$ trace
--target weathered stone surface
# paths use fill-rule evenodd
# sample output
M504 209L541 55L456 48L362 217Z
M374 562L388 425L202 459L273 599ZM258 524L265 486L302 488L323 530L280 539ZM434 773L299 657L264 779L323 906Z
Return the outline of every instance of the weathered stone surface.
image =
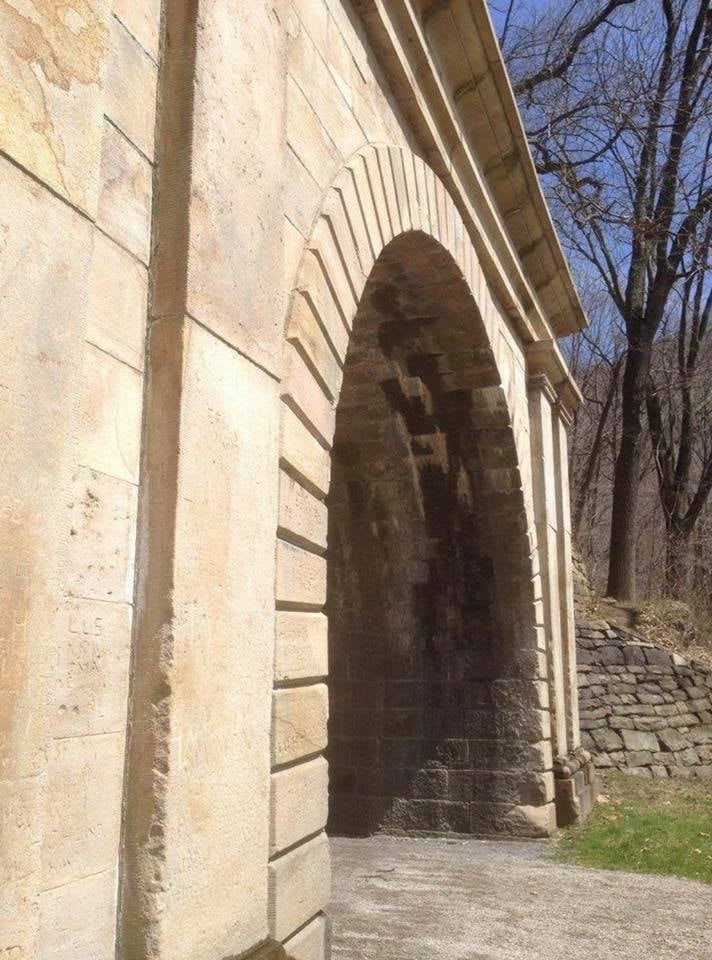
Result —
M147 295L148 277L146 269L118 245L96 230L94 237L91 271L89 282L87 317L87 337L88 341L119 360L139 370L143 370L147 307Z
M277 612L276 623L275 666L275 679L279 681L326 677L328 668L327 634L328 624L325 616L320 613L289 611Z
M2 17L2 45L0 51L0 147L41 181L89 214L95 214L97 195L96 169L100 152L102 105L101 91L108 45L108 0L87 0L71 8L72 18L63 7L50 3L27 6L14 0L4 5Z
M483 60L489 107L476 138L491 182L471 191L482 175L458 144L443 141L430 102L439 83L450 97L449 66L435 77L390 76L400 56L413 54L402 23L391 36L398 56L386 58L341 2L163 4L151 0L25 5L10 0L1 15L0 145L15 167L1 161L3 284L0 394L6 487L0 507L5 524L0 570L3 852L9 851L10 879L0 892L1 950L40 960L52 957L145 960L285 955L267 933L267 876L274 876L274 919L296 960L323 960L328 874L322 828L325 800L326 686L325 558L332 433L358 309L370 269L386 315L380 360L354 374L383 398L387 415L379 429L364 402L356 415L374 473L363 488L348 487L352 509L378 502L378 512L349 543L370 538L375 583L360 593L392 612L400 640L414 635L395 603L421 608L423 623L442 600L428 636L442 636L455 611L460 620L439 643L447 689L409 687L413 660L372 628L352 631L349 668L362 684L369 658L383 680L383 737L370 704L357 707L358 730L341 731L361 761L357 781L371 791L373 824L386 823L373 754L403 761L393 779L413 790L393 812L393 826L545 835L555 828L551 732L571 765L571 807L585 813L588 759L570 754L579 737L572 673L569 531L564 408L576 399L564 365L547 335L583 321L533 178L522 185L518 157L500 179L492 129L522 139L504 76ZM410 512L435 504L407 550L388 550L387 530L405 500L388 442L399 434L404 466L423 481ZM472 491L440 427L466 395L472 409L460 411L461 439L478 446ZM609 630L594 627L595 687L623 676ZM500 183L517 182L516 210L535 209L525 234L501 232L497 208L515 209ZM454 171L447 186L403 144L431 142L433 168ZM280 766L270 783L270 701L274 678L275 763ZM269 785L275 793L273 863L269 868ZM483 226L476 252L458 210ZM132 712L124 780L124 752L129 662ZM491 580L473 605L457 593ZM422 110L415 136L402 103ZM393 324L394 302L417 324ZM160 116L155 116L157 60L161 62ZM432 535L444 517L456 519L447 535ZM413 738L426 708L433 728ZM123 863L120 910L116 902L118 855ZM530 227L546 245L532 255ZM293 357L283 368L285 333ZM380 649L364 651L369 631ZM284 497L276 499L280 464Z
M279 504L279 532L281 536L322 552L326 550L327 519L327 509L325 504L284 471L280 471Z
M664 749L671 751L677 751L685 749L688 745L688 741L682 735L672 728L659 730L658 737L660 742Z
M71 597L131 603L133 598L134 565L133 558L137 504L137 489L128 482L85 468L81 468L73 474L68 510L69 530L69 565L66 589Z
M177 960L205 953L213 957L239 954L266 937L268 821L269 773L269 708L273 669L274 604L273 584L263 571L273 569L277 489L277 386L268 376L204 329L188 321L155 323L151 344L155 376L147 413L148 530L142 562L146 564L140 589L133 738L130 746L127 806L127 869L124 886L124 942L130 955L145 956L154 937L159 937L166 953ZM180 390L179 421L165 417L165 403ZM159 887L143 887L146 871L161 878ZM158 852L149 836L158 829L163 842Z
M690 767L706 777L711 758L693 749L693 744L706 742L706 735L695 735L710 706L708 678L712 678L712 671L694 673L682 658L651 646L630 642L625 631L617 628L607 632L608 651L606 655L609 661L618 661L618 655L609 651L620 650L627 665L627 671L615 675L616 666L611 665L605 673L591 673L589 662L603 662L603 647L592 647L591 631L579 624L577 634L581 658L578 677L581 703L582 728L587 729L586 742L595 751L594 762L601 769L615 767L634 770L636 775L645 776L648 768L657 777L680 776ZM671 661L678 675L671 676Z
M281 348L281 325L287 296L282 279L282 196L284 188L283 162L286 150L285 101L286 36L279 17L267 5L209 0L201 4L196 56L196 78L193 131L187 311L256 362L278 373Z
M324 605L326 598L326 563L323 557L280 539L277 546L276 596L277 603L318 609Z
M606 729L603 729L592 732L592 738L597 748L604 751L620 749L623 747L623 740L620 735L613 730Z
M88 736L73 736L53 741L49 751L47 766L47 806L41 859L44 884L48 888L55 888L82 878L114 870L121 806L124 741L124 731L119 732ZM113 903L113 884L105 885L102 897Z
M285 941L285 950L293 960L327 960L327 922L325 916L318 916L305 927L292 937Z
M3 535L0 539L0 777L3 815L0 819L0 847L3 851L3 882L0 886L0 953L17 947L22 955L32 957L38 926L38 893L42 884L40 859L46 798L43 777L46 771L45 708L52 681L51 652L65 631L57 616L64 585L69 531L65 509L76 459L76 422L84 329L81 308L90 267L91 228L88 222L25 176L5 159L0 158L0 232L4 265L0 295L3 335L0 344L0 434L2 438L3 482L1 505ZM20 43L32 23L21 19L15 8L8 8L10 20L17 19L19 33L9 32L2 42ZM11 85L24 82L14 69L4 75ZM3 138L11 134L12 126L3 125ZM16 101L3 99L3 111ZM18 129L18 144L23 142L24 130ZM27 118L16 117L21 128ZM29 274L38 282L26 283ZM23 90L11 94L22 98Z
M126 480L135 485L138 481L143 383L139 373L92 346L88 346L85 367L80 448L79 453L80 463L115 478Z
M326 835L322 834L305 844L272 861L269 866L269 883L270 891L269 908L270 930L276 938L284 939L318 912L328 899L330 887L330 868L329 845Z
M128 694L128 670L131 634L131 608L128 604L99 602L83 599L70 599L60 606L52 667L53 683L49 691L47 721L55 737L75 737L110 733L121 734L125 726Z
M281 851L324 828L326 824L328 801L328 765L323 757L318 758L272 774L271 805L271 835L270 846L272 853Z
M274 764L282 764L323 750L326 745L326 725L328 710L328 699L327 688L323 683L311 686L291 689L275 690L273 701L272 760Z
M160 5L157 0L113 0L113 11L115 15L152 58L157 61L158 55L160 18Z
M93 957L97 960L112 960L115 956L115 935L116 913L114 885L107 882L107 871L41 892L39 903L40 919L36 949L36 957L51 957L55 960L75 960L79 956ZM84 904L90 904L91 908L87 910L77 907Z
M117 129L105 121L103 128L100 174L100 188L97 217L97 222L114 239L144 263L148 264L152 189L152 171L150 163Z
M106 80L105 113L131 143L150 159L153 159L154 144L155 108L157 67L118 18L112 18L110 25L110 53Z

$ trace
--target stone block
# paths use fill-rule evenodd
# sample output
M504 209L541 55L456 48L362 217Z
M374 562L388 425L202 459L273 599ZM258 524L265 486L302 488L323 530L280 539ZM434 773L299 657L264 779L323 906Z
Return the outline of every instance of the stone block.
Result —
M657 705L664 704L664 698L662 694L651 693L644 691L638 691L637 696L639 703Z
M126 721L131 630L131 608L128 604L99 602L88 600L68 599L60 606L57 633L54 644L54 659L49 672L52 679L47 706L47 725L53 736L66 738L92 734L123 733Z
M681 766L674 764L667 767L669 776L678 779L688 779L692 777L693 771L691 767L687 766Z
M629 644L623 648L623 654L624 660L627 665L643 666L646 662L643 650L640 646Z
M328 764L322 756L313 760L272 774L271 807L271 832L270 849L273 854L289 847L324 828L328 811Z
M110 51L105 90L105 114L142 153L152 160L154 151L154 130L155 124L157 67L119 19L112 17L110 21Z
M623 730L622 735L626 749L630 751L657 751L659 748L657 736L653 733L634 730Z
M67 520L69 531L69 559L66 588L70 597L128 603L133 602L134 548L136 527L137 491L132 484L83 467L76 471L73 477Z
M290 344L285 347L285 360L282 384L282 397L293 410L296 406L301 412L300 419L310 425L311 432L317 434L324 446L330 446L333 438L335 423L335 403L327 395L320 383L314 375L297 349Z
M278 939L283 940L321 911L327 904L330 893L330 860L328 839L324 833L269 863L269 900L268 913L271 934Z
M635 728L636 722L630 717L619 717L613 716L608 719L608 726L613 729L620 730L627 729L631 730Z
M372 802L381 807L379 826L382 830L399 834L414 832L430 832L442 834L463 834L471 832L478 832L478 828L473 826L477 818L470 818L478 805L429 799L407 799L399 798L393 801L383 798L372 797ZM488 827L480 820L479 832L486 832Z
M613 714L620 716L651 717L656 716L655 709L652 705L636 704L626 704L616 705L612 708Z
M241 0L207 0L201 6L196 46L191 168L190 228L186 311L261 366L279 376L287 293L283 279L283 197L285 186L284 159L287 152L285 96L287 41L284 19L267 4L245 4Z
M141 374L88 343L84 368L84 391L81 414L82 424L79 454L80 464L137 485L141 439L141 413L143 401L143 379Z
M148 276L146 268L117 244L97 230L94 234L94 244L89 282L87 314L87 337L88 341L119 360L139 370L144 367L144 349L147 313L147 298Z
M322 613L291 611L280 611L276 617L275 670L275 680L280 681L324 677L328 671L328 621Z
M505 804L478 804L474 803L470 805L472 830L476 833L493 833L532 838L552 836L556 829L556 811L554 802L538 806L512 806Z
M703 744L712 743L712 723L708 724L702 725L690 731L688 738L695 744Z
M674 704L662 704L654 706L655 714L659 716L666 717L675 716L682 712L686 712L688 708L686 705L682 705L682 710L677 708L679 707Z
M648 664L664 666L669 666L672 662L670 653L655 647L645 647L644 652L646 661Z
M281 443L280 454L289 471L301 480L303 484L313 490L318 497L325 497L329 489L331 463L329 451L324 448L290 408L283 404L282 411Z
M327 960L327 947L327 922L325 916L318 916L292 937L287 940L284 945L289 960Z
M658 731L658 737L661 744L666 751L679 751L683 750L689 746L689 741L676 730L672 728L666 728Z
M327 521L327 509L324 502L318 499L284 471L280 471L279 498L279 527L278 534L299 544L320 552L326 552Z
M321 751L326 747L327 737L326 731L328 710L328 697L326 685L317 684L305 687L276 690L273 696L272 761L277 766Z
M632 767L642 767L651 765L653 761L653 756L651 752L639 750L640 751L626 751L626 763Z
M595 753L593 757L593 762L596 768L606 769L614 766L614 762L608 754L604 752L599 753Z
M102 92L108 44L109 5L107 0L86 0L79 11L72 7L73 18L61 4L45 3L30 6L14 0L4 5L2 44L0 48L0 148L41 181L91 216L96 212L97 176L101 138Z
M312 608L317 609L323 606L326 600L326 562L323 557L280 539L277 544L276 599L278 604Z
M675 760L678 765L691 766L698 764L699 759L694 748L689 747L674 754Z
M678 716L671 716L666 718L666 726L674 727L678 728L683 727L692 727L701 724L699 719L695 714L685 713Z
M590 731L605 728L606 724L606 719L593 719L591 720L583 718L580 721L580 727L581 731Z
M593 732L592 737L598 749L605 751L617 750L623 748L623 740L620 735L613 730L604 728Z
M652 717L643 717L639 718L634 718L633 727L637 730L649 732L664 729L670 725L670 718Z
M104 880L112 898L115 884L114 870L119 839L124 758L125 735L122 729L119 733L73 737L51 741L49 749L47 772L47 802L42 849L42 875L45 888L58 887L94 874L105 872Z
M603 646L598 648L597 655L603 664L608 665L622 664L626 662L623 653L619 647L610 645L611 646Z
M144 263L148 263L149 249L152 188L152 166L126 138L105 120L103 130L97 223L114 239Z
M113 0L113 11L116 16L154 61L158 60L159 47L160 3L156 0Z
M42 892L39 898L40 919L36 948L36 956L56 960L75 960L80 956L100 960L114 960L116 913L115 890L116 881L115 867L111 867L95 875L73 881Z

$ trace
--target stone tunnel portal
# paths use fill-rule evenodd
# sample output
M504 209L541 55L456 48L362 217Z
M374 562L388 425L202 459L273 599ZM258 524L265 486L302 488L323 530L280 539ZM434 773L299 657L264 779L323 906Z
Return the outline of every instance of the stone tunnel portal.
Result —
M476 305L451 256L425 234L409 233L390 243L374 266L354 322L337 413L329 500L328 594L330 683L329 761L330 765L329 827L334 834L364 835L379 831L475 834L497 832L511 806L535 802L530 741L538 739L528 686L521 683L516 630L503 630L513 599L527 592L526 543L518 466L507 407Z

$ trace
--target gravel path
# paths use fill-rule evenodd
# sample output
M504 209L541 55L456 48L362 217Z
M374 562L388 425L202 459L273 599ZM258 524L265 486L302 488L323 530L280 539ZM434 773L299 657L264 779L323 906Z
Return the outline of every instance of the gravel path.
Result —
M405 840L382 836L365 839L332 838L333 896L330 912L333 923L333 960L579 960L712 960L712 887L690 881L597 870L558 864L552 858L551 846L544 842Z

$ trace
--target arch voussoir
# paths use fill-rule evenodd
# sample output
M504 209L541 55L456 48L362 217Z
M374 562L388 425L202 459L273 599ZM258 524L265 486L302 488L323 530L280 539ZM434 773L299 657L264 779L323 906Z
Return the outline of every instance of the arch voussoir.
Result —
M435 765L458 761L457 779L480 782L479 795L451 810L458 831L469 832L477 822L485 829L541 833L552 823L551 738L536 540L526 488L528 436L516 403L520 385L498 310L461 217L445 187L423 160L404 147L381 144L365 146L344 165L326 194L302 259L285 328L276 581L275 711L286 710L301 732L293 743L279 726L280 757L289 755L289 774L298 777L321 751L325 734L321 709L326 671L327 526L333 501L344 511L350 499L356 511L382 497L384 507L357 536L383 537L388 527L388 504L403 499L394 472L393 439L397 431L422 490L407 509L415 516L431 512L430 542L447 528L449 505L475 497L482 550L480 577L488 582L498 645L477 659L469 649L452 650L451 674L460 678L463 700L459 739L447 739L450 720L433 715L427 748ZM282 768L278 762L273 775L273 857L280 863L279 834ZM409 816L435 825L445 808L439 801L412 800ZM346 412L351 419L350 433L334 444L346 367L350 378ZM391 731L387 752L396 763L416 763L411 750ZM406 562L413 578L427 580L433 569L414 550ZM398 424L378 418L369 406L375 385ZM353 677L366 676L374 665L355 647L351 667ZM373 463L371 491L355 467L364 455ZM378 354L356 338L355 320L367 327ZM452 542L465 550L473 531L468 520ZM341 485L336 496L331 488L334 456L340 457ZM442 476L442 463L460 463L461 481ZM337 739L345 734L338 710L332 722ZM367 756L365 742L353 743L354 756ZM299 838L290 837L289 857L301 848ZM279 884L280 869L271 870L272 884ZM446 513L437 506L442 488ZM315 843L313 830L302 843Z

